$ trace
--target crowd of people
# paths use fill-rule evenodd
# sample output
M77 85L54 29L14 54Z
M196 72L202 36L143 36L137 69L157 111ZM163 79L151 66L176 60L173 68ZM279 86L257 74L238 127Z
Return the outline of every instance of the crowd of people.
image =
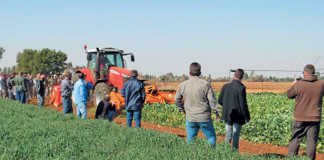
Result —
M201 73L201 65L195 62L190 65L189 73L191 77L180 84L176 92L175 99L175 103L179 110L185 114L186 118L186 124L187 140L189 144L197 135L200 128L211 146L216 146L216 137L212 115L213 112L216 116L216 121L225 120L225 125L226 135L225 142L231 143L234 149L239 149L239 142L240 132L244 124L248 123L251 119L246 98L246 88L242 82L244 71L243 69L236 69L232 82L224 85L217 100L210 83L200 77ZM1 97L15 99L23 104L30 98L37 97L39 106L44 106L44 96L50 91L53 84L61 84L61 94L63 101L63 114L73 113L72 102L72 98L76 105L76 112L79 117L87 119L87 107L89 91L93 88L92 84L86 81L83 73L77 72L78 81L71 82L71 72L65 71L63 75L58 78L54 75L51 80L53 83L48 86L45 75L38 74L34 79L28 74L24 74L20 73L7 76L2 74L0 76ZM294 114L294 121L292 135L289 145L289 150L288 155L292 156L297 155L303 137L307 136L307 155L310 159L314 160L316 156L316 147L319 135L322 106L322 99L324 95L324 82L316 78L314 65L306 65L303 72L304 78L300 80L294 80L292 87L287 90L287 98L296 99ZM121 94L125 100L125 105L127 120L127 126L131 128L133 119L135 120L135 127L141 128L141 116L146 96L143 81L137 80L138 74L137 70L131 70L131 78L124 83ZM103 100L99 104L96 111L95 118L101 118L113 121L116 112L115 103L110 101L110 95L105 95ZM221 110L222 115L219 114Z
M44 103L44 98L45 96L49 96L51 92L54 85L56 85L60 84L63 78L63 75L59 76L55 75L49 76L47 79L45 74L38 73L37 75L33 77L32 75L28 73L23 73L21 72L15 73L16 72L9 74L0 74L0 97L19 101L21 103L28 103L31 98L37 98L38 100L38 105L43 107Z

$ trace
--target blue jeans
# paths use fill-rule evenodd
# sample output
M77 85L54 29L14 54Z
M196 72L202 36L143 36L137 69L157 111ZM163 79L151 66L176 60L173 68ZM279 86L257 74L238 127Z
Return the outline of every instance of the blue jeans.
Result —
M72 102L71 98L67 97L62 97L63 107L63 114L73 113Z
M239 139L240 133L242 126L242 125L235 123L232 124L225 122L227 124L225 125L226 131L226 135L225 142L227 143L231 143L231 142L233 138L233 141L232 146L237 149L239 149Z
M86 103L78 103L80 104L76 104L77 115L78 117L82 117L83 119L87 119L87 114Z
M20 102L20 103L24 103L24 91L21 89L17 89L16 92L16 100Z
M112 122L114 120L115 116L115 111L110 111L107 113L107 117L110 122Z
M135 128L140 128L141 126L141 109L139 110L127 110L126 114L127 118L127 127L131 127L132 125L133 117L135 121L135 124L136 122Z
M8 91L8 98L12 100L16 99L15 98L15 97L12 90L10 88Z
M212 120L211 120L208 122L191 122L187 120L186 121L187 140L189 144L197 135L200 128L207 139L208 141L208 142L211 146L215 146L216 142L216 137L215 130L213 126Z
M44 105L44 97L39 94L37 94L37 102L39 107L43 107Z

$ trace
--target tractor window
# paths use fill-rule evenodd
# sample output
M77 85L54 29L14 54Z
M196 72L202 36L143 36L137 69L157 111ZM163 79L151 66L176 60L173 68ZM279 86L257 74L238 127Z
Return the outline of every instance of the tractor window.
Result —
M114 66L118 67L123 68L123 62L121 54L105 54L104 56L103 54L103 59L102 64L107 64L108 62L110 66Z
M113 66L117 65L115 63L114 57L114 54L104 54L102 59L101 64Z
M122 68L123 68L123 62L121 54L116 54L116 66Z
M93 53L89 54L90 58L89 56L90 60L89 58L88 61L89 65L88 63L90 69L94 70L96 66L95 67L96 63L96 53Z

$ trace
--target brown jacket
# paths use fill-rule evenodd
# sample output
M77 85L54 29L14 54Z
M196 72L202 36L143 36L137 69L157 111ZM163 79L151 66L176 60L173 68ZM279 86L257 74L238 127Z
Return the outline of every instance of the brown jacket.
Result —
M313 122L317 122L321 121L322 102L324 94L324 82L320 80L319 79L318 81L316 76L306 76L303 80L297 81L292 87L287 90L287 94L288 98L292 98L290 99L296 98L295 109L294 114L294 118L296 121Z

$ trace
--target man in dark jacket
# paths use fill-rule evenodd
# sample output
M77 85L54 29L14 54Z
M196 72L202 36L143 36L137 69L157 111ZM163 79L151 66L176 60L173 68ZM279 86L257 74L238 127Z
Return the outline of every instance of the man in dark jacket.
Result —
M240 133L242 126L250 120L250 116L247 103L246 96L246 87L241 83L242 77L243 79L244 71L241 69L237 69L235 73L234 78L232 82L228 84L225 84L222 89L219 98L219 104L223 106L222 118L225 122L226 126L226 135L225 142L230 143L233 138L233 142L232 146L236 149L240 148L239 147L239 139Z
M322 99L324 95L324 81L318 80L315 74L315 66L309 64L304 67L304 79L297 81L295 81L292 87L287 90L287 96L292 99L296 99L296 102L294 112L294 121L292 133L292 137L289 143L288 155L293 156L297 155L302 139L307 135L307 155L310 159L315 160L316 156L316 147L320 130L320 126L322 106Z
M97 119L107 119L111 122L113 121L115 114L116 110L114 105L110 102L110 98L109 96L105 96L105 98L101 101L100 102L97 107L95 117Z
M43 74L39 76L39 78L36 83L36 90L37 96L38 106L42 107L43 106L44 106L45 90L45 77L47 77Z
M132 70L131 73L131 77L124 85L121 92L122 96L125 98L127 115L127 126L130 127L132 126L133 116L134 118L136 123L135 127L140 129L141 125L141 114L145 99L145 91L143 82L137 79L138 74L137 70Z
M73 86L71 82L71 77L72 77L70 72L66 70L64 73L64 78L61 83L61 93L63 105L63 114L72 113L73 113L72 103L72 99L71 98L72 94Z

